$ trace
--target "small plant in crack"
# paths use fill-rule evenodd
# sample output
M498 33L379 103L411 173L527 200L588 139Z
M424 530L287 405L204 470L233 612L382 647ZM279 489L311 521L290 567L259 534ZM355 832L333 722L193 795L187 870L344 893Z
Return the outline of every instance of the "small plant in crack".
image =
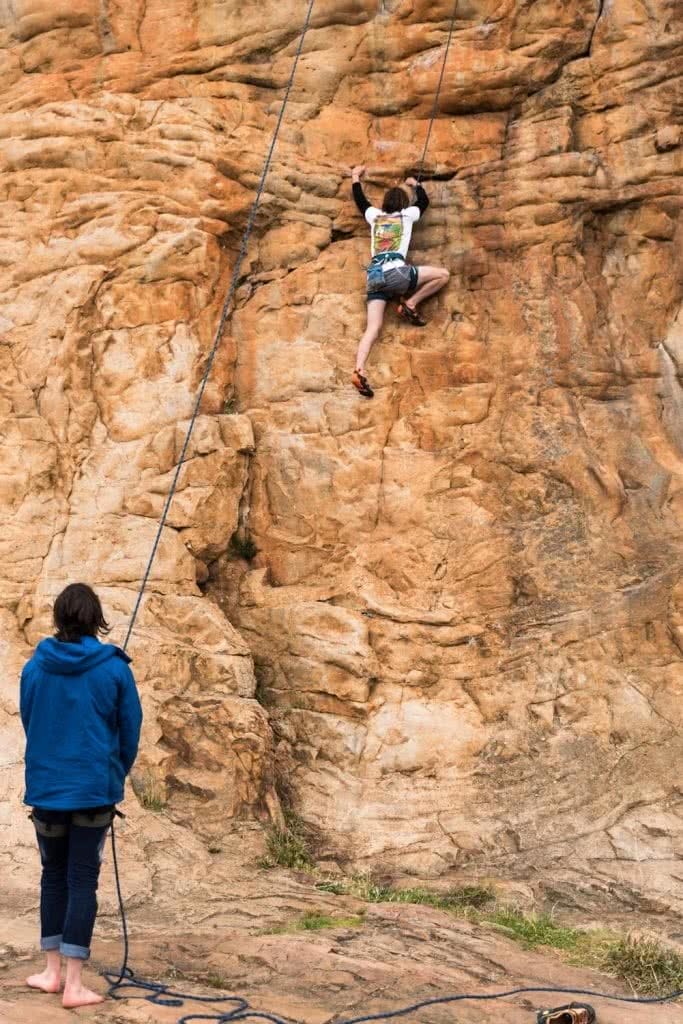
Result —
M258 548L249 534L240 530L236 530L233 534L230 541L230 550L234 558L240 558L250 562L255 558L258 552Z
M157 813L163 810L166 804L165 794L162 784L149 772L142 775L135 775L131 776L131 782L133 790L141 805L146 809Z

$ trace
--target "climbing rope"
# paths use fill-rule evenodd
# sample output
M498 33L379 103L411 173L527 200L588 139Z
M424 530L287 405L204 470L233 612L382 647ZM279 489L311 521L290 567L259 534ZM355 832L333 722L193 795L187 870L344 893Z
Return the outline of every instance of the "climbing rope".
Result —
M437 86L435 94L424 147L420 163L419 171L417 177L419 183L422 179L425 161L431 137L433 125L437 114L440 96L446 68L449 51L454 31L459 0L454 0L454 5L451 17L448 35L443 59Z
M111 839L116 889L122 926L124 953L119 972L104 971L103 975L109 984L107 995L114 999L141 999L156 1005L181 1008L188 1002L203 1004L231 1004L231 1009L208 1014L192 1013L180 1017L177 1024L188 1024L192 1021L211 1021L218 1024L247 1020L264 1020L276 1024L292 1024L291 1020L252 1008L246 999L236 996L199 995L177 991L165 984L137 978L129 966L129 934L120 880L114 824L111 824ZM164 505L153 545L129 623L123 649L127 649L141 605L199 412L201 403L233 301L242 265L255 222L310 22L315 0L310 0L286 89L264 165L255 198L251 208L214 338L169 492ZM502 992L486 994L461 994L430 998L399 1009L342 1020L338 1024L363 1024L408 1016L428 1007L464 1001L492 1001L526 993L565 994L607 999L618 1002L655 1005L671 1002L683 996L683 989L665 997L651 998L622 997L588 990L541 987L523 987ZM445 51L418 174L418 182L422 177L426 156L438 107L458 6L455 0ZM129 990L140 991L141 995L132 995Z
M104 971L103 975L109 983L107 995L116 1000L140 999L155 1005L182 1008L186 1003L213 1004L231 1004L231 1008L209 1013L189 1013L179 1018L177 1024L188 1024L192 1021L208 1021L218 1024L249 1020L265 1020L275 1024L296 1024L275 1014L255 1009L241 996L198 995L178 991L163 983L139 979L127 965L129 954L128 932L125 911L120 887L114 828L112 823L112 846L115 878L124 937L124 962L118 974ZM683 989L664 997L623 997L591 990L545 987L521 987L496 993L458 994L429 998L398 1009L339 1020L336 1024L365 1024L405 1017L428 1007L466 1001L482 1002L499 1000L522 994L555 994L590 997L622 1003L655 1005L671 1002L683 996ZM134 996L135 991L143 993Z
M205 390L228 317L238 282L241 268L252 232L293 85L295 76L310 23L315 0L309 0L306 14L282 103L265 160L255 198L243 233L240 247L205 370L195 401L191 417L168 495L164 504L157 531L129 623L122 650L127 650L150 575L173 498L176 492L180 476ZM121 914L124 944L124 956L117 980L107 974L110 985L110 996L132 974L128 967L128 954L129 948L126 919L117 863L114 828L112 824L111 837L117 892Z
M263 167L256 195L247 222L218 325L203 377L196 398L192 414L168 495L165 502L155 538L131 617L123 646L124 652L128 646L151 572L171 504L175 494L204 393L222 337L224 328L231 311L231 306L239 279L240 272L260 204L266 181L290 96L296 72L311 18L315 0L310 0L295 56L268 152Z

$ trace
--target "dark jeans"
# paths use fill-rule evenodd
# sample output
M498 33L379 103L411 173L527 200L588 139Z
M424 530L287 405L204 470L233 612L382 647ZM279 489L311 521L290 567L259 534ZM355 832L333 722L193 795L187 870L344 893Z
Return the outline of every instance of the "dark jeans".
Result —
M90 956L90 946L97 910L96 894L103 848L111 820L103 825L100 820L111 808L97 808L80 811L59 811L34 808L33 815L42 866L40 912L41 920L41 950L59 950L63 956L86 959Z

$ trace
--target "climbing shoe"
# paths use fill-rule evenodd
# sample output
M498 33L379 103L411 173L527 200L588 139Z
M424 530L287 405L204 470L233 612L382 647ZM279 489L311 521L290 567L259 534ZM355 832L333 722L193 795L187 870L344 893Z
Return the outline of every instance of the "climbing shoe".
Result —
M537 1024L593 1024L596 1020L596 1015L594 1010L589 1004L571 1003L571 1004L553 1009L538 1011L537 1020Z
M400 302L397 309L398 316L413 325L422 327L426 326L427 322L418 312L410 307L404 302Z
M352 384L359 392L363 397L370 398L374 398L374 392L370 386L366 377L357 370L353 372L352 380Z

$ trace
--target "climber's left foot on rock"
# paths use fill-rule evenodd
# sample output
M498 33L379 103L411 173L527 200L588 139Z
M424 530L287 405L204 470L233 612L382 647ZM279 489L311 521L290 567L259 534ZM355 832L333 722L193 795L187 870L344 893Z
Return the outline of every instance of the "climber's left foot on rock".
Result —
M399 316L400 317L413 325L422 327L426 326L427 322L416 310L403 301L399 303L397 311Z
M357 369L354 372L352 376L352 384L359 392L363 397L370 398L374 398L374 392L370 386L366 377Z

